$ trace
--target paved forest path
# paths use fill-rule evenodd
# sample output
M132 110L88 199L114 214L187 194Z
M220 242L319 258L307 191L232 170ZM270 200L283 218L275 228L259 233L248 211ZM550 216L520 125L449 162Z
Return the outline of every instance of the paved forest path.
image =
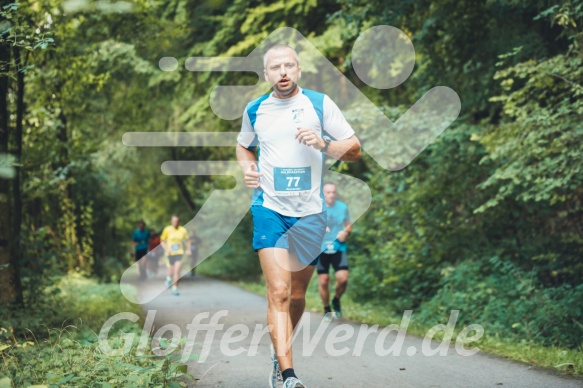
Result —
M379 387L414 388L435 387L451 388L458 387L533 387L566 388L583 387L583 381L571 378L560 377L549 372L532 368L525 364L509 361L480 352L473 356L459 356L453 346L449 348L447 356L424 356L421 352L422 338L406 335L400 356L379 356L375 351L375 344L380 331L370 334L365 341L360 356L353 356L361 323L342 320L330 322L311 355L303 355L303 333L299 334L294 343L294 367L298 375L309 388L339 387ZM267 387L270 368L269 337L265 334L258 343L255 355L247 355L257 324L261 328L265 328L266 299L225 282L198 276L193 279L184 277L180 285L181 296L173 296L168 289L143 307L147 310L156 310L154 325L156 330L167 323L177 325L184 337L188 332L187 326L199 313L210 313L201 323L209 323L212 316L223 309L228 312L218 321L225 326L215 333L208 357L204 362L192 361L188 362L188 372L201 379L192 385L196 387ZM335 349L349 348L348 352L341 356L329 355L326 351L326 341L331 331L340 325L354 328L354 334L351 338L333 345ZM230 349L240 349L242 353L234 356L226 354L221 348L221 340L228 329L236 325L249 327L249 335L237 341L240 330L232 333L233 343L227 344ZM312 339L323 319L321 314L309 313L310 326L310 336ZM207 332L201 331L196 336L193 353L200 353ZM396 338L396 333L391 332L384 341L384 347L389 348ZM343 330L336 328L338 339L347 333ZM418 350L412 357L406 353L413 347Z

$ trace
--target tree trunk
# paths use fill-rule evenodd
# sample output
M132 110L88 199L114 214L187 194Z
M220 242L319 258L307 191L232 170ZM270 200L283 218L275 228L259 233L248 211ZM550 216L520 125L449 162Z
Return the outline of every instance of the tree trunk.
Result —
M11 258L14 269L14 278L15 286L19 291L19 298L16 302L23 304L22 287L20 273L20 264L23 250L22 249L21 229L22 221L22 196L21 192L22 162L22 142L23 124L25 108L24 99L24 89L25 85L23 72L18 70L24 66L20 53L20 48L15 46L14 50L17 73L17 100L16 113L15 136L15 153L16 159L20 165L16 167L16 174L13 183L13 205L14 209L13 222L13 237L12 256Z
M0 303L6 305L15 303L22 304L23 302L22 292L16 259L12 254L13 238L12 234L11 211L11 197L10 186L7 180L0 181L0 284L2 284L2 289L0 293ZM0 44L0 63L4 70L0 74L0 153L8 153L9 133L8 90L8 78L7 74L10 67L10 45Z
M10 49L8 44L0 44L0 70L1 68L0 77L0 152L7 153L8 149L8 109L7 105L8 87L8 72L10 68Z
M24 80L25 74L21 71L17 71L17 83L16 116L14 139L14 155L19 164L22 165L22 150L23 122L25 109L24 96L24 92L25 84ZM14 204L14 227L13 229L16 241L18 241L20 236L22 219L21 177L21 167L17 168L13 186ZM17 69L25 66L20 55L20 47L14 47L15 62Z
M14 62L17 73L16 124L15 122L14 145L14 155L20 166L16 166L15 176L13 182L13 213L12 217L13 225L13 240L14 242L12 252L13 257L21 259L23 251L21 235L22 223L22 195L21 191L22 165L22 144L23 124L25 108L24 99L24 90L25 84L24 80L25 74L21 70L25 65L20 53L20 48L16 46L13 48L14 58ZM19 267L15 268L19 273Z
M61 217L63 242L67 253L65 255L69 272L73 272L86 267L86 262L83 256L78 236L77 203L75 199L74 188L72 182L73 172L69 169L66 173L65 181L61 185ZM69 125L67 117L63 111L64 104L61 104L61 111L59 115L60 128L56 138L61 142L60 159L59 167L66 168L70 167L69 142ZM59 96L61 92L60 87L58 92Z

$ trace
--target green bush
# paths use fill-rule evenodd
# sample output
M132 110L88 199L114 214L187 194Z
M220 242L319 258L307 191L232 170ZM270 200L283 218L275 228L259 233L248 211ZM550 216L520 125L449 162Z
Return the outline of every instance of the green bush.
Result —
M578 323L583 321L583 309L580 302L583 298L583 285L576 287L565 285L554 288L542 288L533 273L524 273L518 270L508 262L502 264L498 258L493 258L488 262L466 261L451 269L444 275L439 291L429 300L420 306L420 311L417 317L420 323L429 325L439 322L453 310L461 310L458 319L458 327L476 323L484 327L485 335L524 339L542 344L546 346L553 345L571 348L580 347L583 336L583 327Z
M19 343L14 346L0 345L0 386L9 386L10 381L15 387L25 387L42 384L52 387L75 387L86 386L121 387L133 386L176 387L186 386L183 382L177 382L184 379L195 380L187 371L187 366L179 362L181 355L161 357L157 357L148 345L143 355L137 355L137 343L139 335L135 336L131 349L124 355L112 356L104 354L100 349L95 337L78 340L78 334L71 326L62 330L49 330L49 335L43 340L29 340ZM119 335L109 339L110 346L114 349L124 347L124 338ZM125 324L122 330L139 334L138 325ZM171 345L166 343L164 348Z
M110 356L103 353L99 346L97 334L107 319L120 312L128 312L141 315L141 307L127 301L120 291L119 284L100 284L94 279L85 278L79 275L69 275L56 281L53 286L46 288L36 304L23 310L0 310L0 385L12 383L16 387L38 384L63 387L93 386L98 383L103 387L149 386L170 387L184 386L183 379L195 379L186 373L186 366L178 361L180 356L169 355L164 357L159 357L152 353L154 349L148 344L143 355L138 355L136 350L142 329L138 324L125 320L115 324L108 336L109 346L114 349L122 348L125 344L124 334L134 334L130 351L123 355ZM172 344L162 339L159 347L164 349ZM184 342L180 339L178 345Z
M30 332L42 337L48 328L62 328L69 325L79 325L82 330L98 330L109 317L120 312L130 312L141 314L140 306L131 303L121 294L118 283L100 283L94 279L84 277L78 274L71 274L60 278L56 277L47 282L53 284L39 291L39 295L35 298L35 302L28 305L23 309L4 307L0 308L0 328L4 328L5 332L0 334L0 341L9 339L26 337Z

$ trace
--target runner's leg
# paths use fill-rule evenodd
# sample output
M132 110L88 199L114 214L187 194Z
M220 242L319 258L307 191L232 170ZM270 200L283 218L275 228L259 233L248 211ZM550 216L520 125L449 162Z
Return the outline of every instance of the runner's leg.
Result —
M290 272L277 262L289 261L288 249L278 248L265 248L258 251L260 262L266 282L268 303L267 320L268 325L271 329L270 335L275 348L281 371L292 368L291 338L292 326L289 310L290 306L291 284L292 277Z
M167 265L167 278L168 278L172 279L173 275L173 267L172 263L168 262ZM170 259L168 258L167 260L169 261Z
M329 279L330 277L328 273L318 274L319 289L319 293L323 303L324 307L329 306L330 302L329 291Z
M156 253L152 259L152 271L154 276L156 276L159 268L159 259L161 258Z
M312 266L307 266L303 269L299 271L295 271L291 273L291 294L290 307L289 311L291 316L292 328L295 328L300 320L305 309L305 297L306 291L315 269L315 266L311 265ZM291 261L297 261L297 257L295 254L291 254Z
M139 250L135 250L135 259L138 263L139 273L139 278L142 280L146 278L146 268L147 258L145 257L147 253L147 250L141 250L143 249Z
M346 290L347 286L349 273L348 268L348 261L346 252L339 252L339 261L334 263L336 283L335 288L335 297L339 300Z
M315 269L319 262L322 242L324 236L326 221L326 213L320 213L300 218L289 231L290 262L288 267L292 268L292 282L291 295L290 314L294 329L300 320L305 308L305 297L306 291Z
M190 272L191 276L194 276L196 273L196 268L198 261L198 251L193 251L191 255L191 266L192 268Z
M335 297L339 299L340 299L343 294L345 293L347 287L349 271L347 270L340 270L335 273L336 280L335 291Z
M180 273L182 265L182 261L181 260L177 260L172 267L173 267L173 285L177 287L180 279Z

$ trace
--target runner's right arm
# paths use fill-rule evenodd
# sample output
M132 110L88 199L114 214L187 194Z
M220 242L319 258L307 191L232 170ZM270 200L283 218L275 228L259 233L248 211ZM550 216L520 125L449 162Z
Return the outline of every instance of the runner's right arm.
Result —
M245 176L245 183L248 188L256 188L260 186L260 182L259 179L263 174L257 171L257 158L254 150L248 149L237 143L236 152L236 156L240 166Z
M242 120L241 131L238 136L238 143L236 149L236 156L240 166L245 176L245 183L248 188L256 188L260 186L260 178L262 174L258 172L256 149L258 141L246 107Z
M167 246L165 241L168 237L168 234L167 229L164 229L160 237L161 242L160 243L165 253L168 253Z

